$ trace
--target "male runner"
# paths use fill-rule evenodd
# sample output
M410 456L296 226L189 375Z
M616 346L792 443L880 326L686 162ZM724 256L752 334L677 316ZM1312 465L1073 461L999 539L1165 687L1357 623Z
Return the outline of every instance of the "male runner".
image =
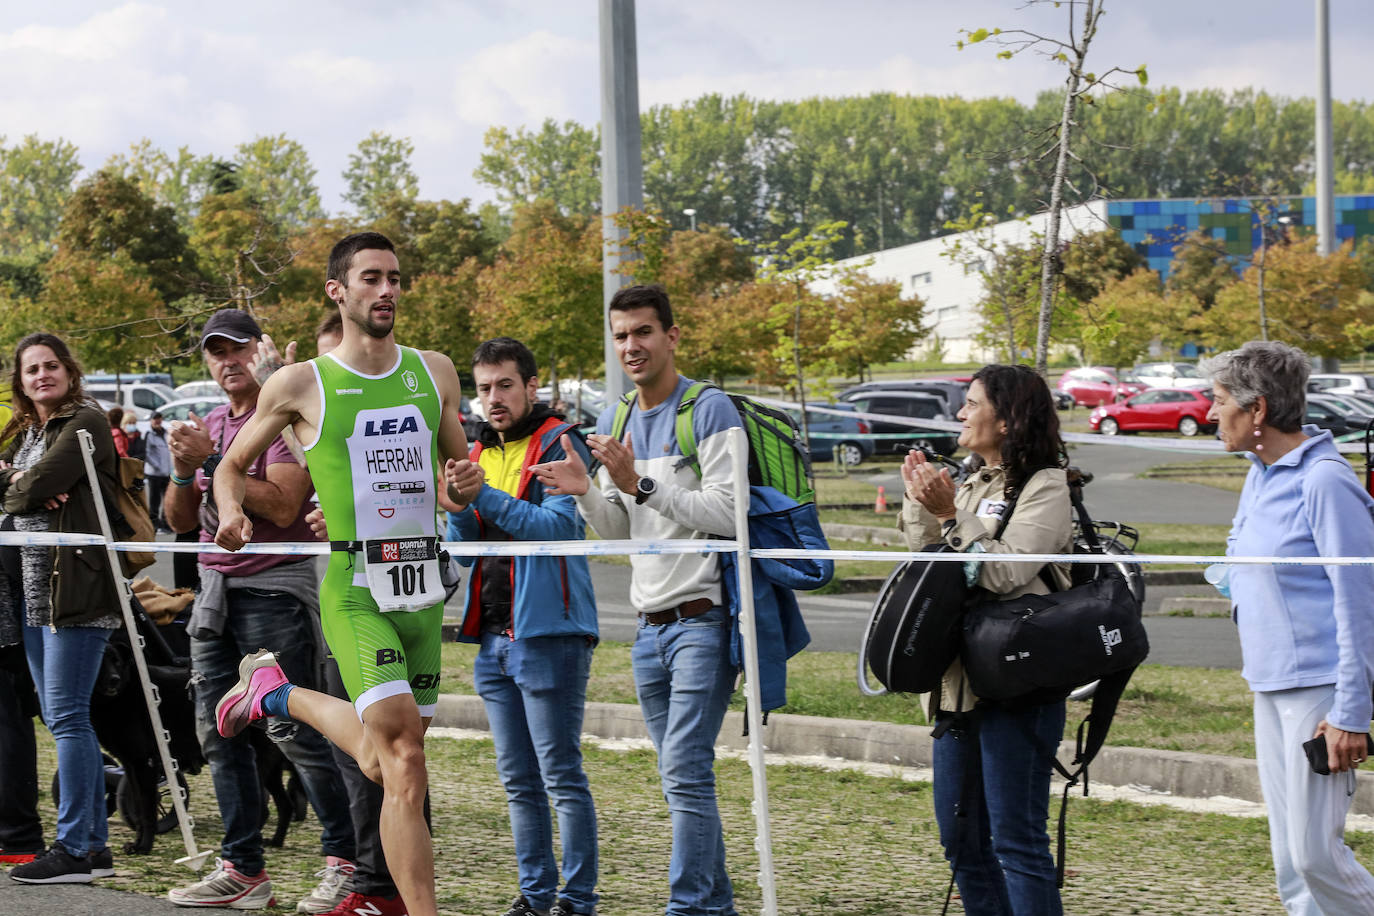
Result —
M289 684L270 652L247 655L240 665L241 681L221 699L217 712L219 731L230 736L264 715L288 716L311 725L356 759L364 773L384 787L380 831L387 862L410 916L436 915L432 842L422 814L427 785L423 739L437 702L443 596L437 561L437 458L466 459L468 448L459 417L460 385L451 361L441 354L399 347L392 336L401 278L393 243L376 232L346 236L331 251L326 291L343 315L343 341L335 351L314 360L281 368L263 386L257 413L236 439L215 474L214 484L221 517L215 543L238 551L252 536L252 524L242 512L245 470L282 428L290 425L305 450L335 547L321 588L322 626L353 703Z

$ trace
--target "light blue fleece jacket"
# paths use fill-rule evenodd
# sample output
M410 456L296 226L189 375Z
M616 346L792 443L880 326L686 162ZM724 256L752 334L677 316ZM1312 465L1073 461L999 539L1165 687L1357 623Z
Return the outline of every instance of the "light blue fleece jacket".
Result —
M1325 717L1331 725L1349 732L1368 732L1374 709L1374 566L1256 566L1230 566L1229 585L1243 653L1243 676L1255 692L1335 684L1334 704ZM1374 500L1362 489L1350 466L1337 450L1330 432L1306 425L1307 440L1266 468L1254 453L1228 541L1228 556L1374 556Z

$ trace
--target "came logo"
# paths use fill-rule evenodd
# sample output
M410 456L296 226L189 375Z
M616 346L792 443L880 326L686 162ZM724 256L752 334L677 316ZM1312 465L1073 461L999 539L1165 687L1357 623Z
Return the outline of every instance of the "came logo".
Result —
M416 374L410 370L405 370L402 375L403 382L409 391L414 392L418 389L418 380Z
M1106 630L1105 626L1099 624L1099 632L1107 655L1111 655L1113 646L1120 645L1123 640L1121 632L1119 629Z

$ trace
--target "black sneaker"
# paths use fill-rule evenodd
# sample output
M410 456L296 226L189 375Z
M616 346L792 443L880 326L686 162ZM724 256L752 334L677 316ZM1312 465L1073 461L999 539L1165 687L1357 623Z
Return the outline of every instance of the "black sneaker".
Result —
M513 901L510 907L504 916L550 916L550 911L540 910L533 908L525 896L521 895Z
M549 912L549 916L595 916L595 910L585 911L575 911L574 904L566 898L558 898L556 902Z
M100 850L89 853L88 858L91 868L91 878L100 878L113 877L115 873L111 851L108 846Z
M88 883L92 882L91 865L89 857L76 858L72 856L59 844L54 844L47 852L30 863L17 866L10 871L10 878L18 882L30 884Z

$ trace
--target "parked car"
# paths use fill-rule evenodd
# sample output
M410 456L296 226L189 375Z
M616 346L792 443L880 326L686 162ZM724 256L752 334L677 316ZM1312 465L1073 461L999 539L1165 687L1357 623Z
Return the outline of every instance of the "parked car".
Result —
M216 396L194 397L181 398L167 403L158 408L166 425L176 421L186 421L192 412L203 420L211 410L228 402L228 398L219 391Z
M878 390L858 393L847 401L858 413L883 414L913 420L952 420L943 400L933 395L908 391ZM925 429L905 423L892 423L868 419L873 435L896 434L902 438L875 440L875 450L881 453L902 453L913 447L925 447L943 455L951 455L957 447L958 433L930 428Z
M1131 372L1118 372L1111 367L1084 367L1067 371L1059 379L1057 389L1072 398L1073 403L1093 407L1114 402L1138 393L1148 387Z
M144 373L117 373L96 372L83 374L83 384L88 385L94 383L130 383L139 382L161 384L168 387L172 386L172 375L166 372Z
M1092 429L1106 435L1114 435L1123 432L1176 430L1186 436L1192 436L1204 429L1211 430L1214 426L1205 418L1212 405L1212 391L1203 389L1148 389L1123 401L1099 406L1090 414L1089 424Z
M1352 427L1348 420L1329 407L1309 400L1305 410L1305 423L1315 425L1323 429L1328 430L1335 436L1342 436L1359 429Z
M1137 365L1132 373L1145 388L1211 388L1211 381L1201 373L1196 365L1187 363L1156 362Z
M842 391L838 397L839 401L850 401L858 395L877 391L906 391L933 395L941 399L945 406L945 411L952 417L963 407L969 383L951 379L923 379L885 380L865 382Z
M181 399L203 397L214 397L222 394L222 389L213 379L204 379L189 382L176 386L175 391L177 397Z
M1362 427L1374 418L1374 408L1360 399L1341 393L1325 393L1310 393L1306 396L1308 403L1315 403L1343 417L1350 425Z
M1336 373L1334 374L1314 374L1309 377L1308 386L1309 392L1335 393L1342 392L1369 392L1374 393L1374 376L1350 373Z
M138 421L145 422L153 410L159 410L164 405L178 399L178 394L170 387L161 383L98 381L90 384L83 381L83 386L87 394L97 400L114 404L134 413Z
M808 406L807 415L808 447L813 461L839 460L846 466L855 466L875 453L874 439L869 438L871 427L868 421L852 416L856 407L851 403L820 403ZM786 409L787 414L800 426L800 409Z

